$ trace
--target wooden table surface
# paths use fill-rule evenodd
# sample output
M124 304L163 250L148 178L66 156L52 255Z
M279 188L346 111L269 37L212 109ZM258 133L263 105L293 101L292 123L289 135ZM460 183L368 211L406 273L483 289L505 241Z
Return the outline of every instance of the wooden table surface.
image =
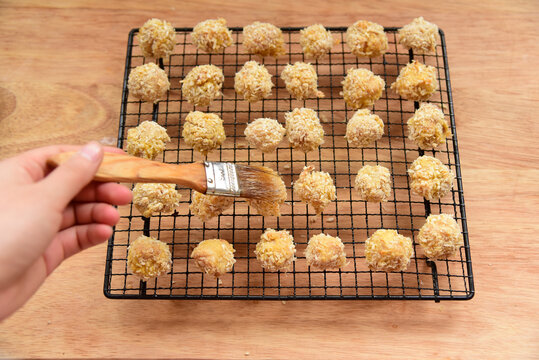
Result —
M114 141L117 131L127 32L151 17L165 18L177 26L192 26L205 18L226 17L230 26L242 26L255 20L268 21L281 26L300 26L317 22L330 26L346 26L359 19L368 19L389 26L400 26L420 15L440 26L446 33L476 288L476 296L469 302L339 301L312 302L214 301L112 301L101 294L106 245L97 246L65 262L22 309L0 325L0 356L12 357L245 358L411 358L459 359L480 358L539 358L539 280L538 215L539 211L539 81L539 39L537 35L539 4L536 0L446 1L395 0L358 4L348 1L269 1L261 5L254 1L237 0L221 6L222 1L195 1L184 4L178 1L50 1L0 1L0 157L6 157L27 149L54 143L83 143L90 140Z

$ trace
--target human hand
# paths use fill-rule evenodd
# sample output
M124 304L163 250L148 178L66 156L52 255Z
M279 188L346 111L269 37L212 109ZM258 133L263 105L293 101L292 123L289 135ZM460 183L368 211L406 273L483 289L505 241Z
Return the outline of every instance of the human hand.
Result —
M119 219L119 213L113 205L122 205L131 202L131 192L124 186L114 183L99 183L91 181L103 158L103 148L97 143L91 143L82 148L75 146L52 146L33 150L0 162L0 198L2 202L0 209L0 227L2 234L0 241L0 319L5 318L25 303L39 287L50 273L65 259L83 250L106 240L112 235L112 227ZM61 152L80 150L68 161L51 172L45 163L49 157ZM115 148L106 148L108 152L123 152Z

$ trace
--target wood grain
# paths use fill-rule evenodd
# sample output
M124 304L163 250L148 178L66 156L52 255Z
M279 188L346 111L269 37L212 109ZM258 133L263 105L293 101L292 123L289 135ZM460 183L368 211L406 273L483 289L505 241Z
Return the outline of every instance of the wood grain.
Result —
M127 34L132 27L140 26L148 17L164 17L177 26L192 26L202 19L224 15L231 26L241 26L254 20L269 21L279 25L299 26L319 22L328 25L348 25L361 17L390 26L399 26L420 15L436 23L446 32L477 296L469 302L434 303L426 302L288 302L114 301L105 299L101 293L106 246L98 246L65 262L21 310L0 325L0 356L12 357L247 358L445 358L456 359L481 358L538 358L539 328L536 318L539 311L539 252L537 243L539 200L539 122L539 82L537 21L539 2L515 0L431 2L413 0L360 3L345 1L276 1L263 3L239 0L223 6L221 1L176 2L62 1L0 1L0 110L0 157L4 157L42 145L56 143L81 143L91 140L111 141L116 135Z

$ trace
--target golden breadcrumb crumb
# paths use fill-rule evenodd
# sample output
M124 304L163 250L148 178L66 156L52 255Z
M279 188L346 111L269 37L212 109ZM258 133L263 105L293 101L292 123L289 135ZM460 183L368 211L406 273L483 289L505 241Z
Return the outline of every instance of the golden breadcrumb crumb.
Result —
M132 242L128 248L127 265L132 273L144 281L163 275L170 271L172 261L171 258L171 253L167 244L156 239L142 235Z
M174 27L168 21L153 18L149 20L139 29L138 38L141 50L144 57L163 58L168 58L175 46L175 35L176 35Z
M258 54L262 56L270 56L277 57L286 53L284 45L284 40L281 29L272 24L259 22L257 21L252 24L245 26L243 30L243 45L246 49L248 53L254 54Z
M377 165L378 166L365 165L359 170L355 180L355 188L362 200L373 202L385 202L390 196L392 183L390 171L385 167Z
M249 145L265 153L269 153L274 151L282 140L286 131L284 127L276 120L268 118L259 118L248 124L244 132L247 141Z
M211 151L219 147L225 141L226 137L223 125L223 121L217 114L209 113L205 113L198 111L192 111L186 116L183 128L182 135L187 145L206 156Z
M369 109L359 109L348 122L347 125L345 138L347 139L349 145L351 146L360 148L369 146L382 137L384 133L384 124L380 117L374 114L373 115Z
M361 68L357 69L351 68L347 72L346 76L342 83L343 85L343 90L341 93L347 105L353 109L358 109L372 106L376 100L380 99L385 87L385 82L381 77L376 75L368 69Z
M418 62L414 60L403 68L402 68L395 82L391 85L391 89L395 90L402 98L415 101L423 101L429 99L432 94L438 89L438 83L435 68Z
M130 72L128 80L128 87L129 93L136 98L145 101L155 103L164 98L170 87L170 83L167 76L166 72L154 63L149 63L147 64L138 66Z
M192 195L192 200L190 206L190 211L204 222L205 222L215 217L220 215L233 204L235 198L224 196L203 194L193 190Z
M133 189L133 204L142 215L147 218L151 217L154 213L172 213L178 205L182 195L176 190L175 184L155 183L137 183Z
M344 267L347 263L346 258L346 254L344 249L344 245L339 237L333 237L322 233L317 235L312 236L309 241L305 253L307 264L309 266L323 270L330 269L336 269Z
M128 154L135 156L153 160L164 151L167 142L171 140L166 131L166 129L155 122L151 121L144 121L137 126L137 127L129 129L127 133L127 137L126 150Z
M286 127L286 133L291 146L306 153L314 150L324 143L324 130L316 113L314 110L306 108L296 108L291 112L285 113Z
M259 215L266 216L280 216L280 208L284 203L287 199L286 187L283 180L279 175L278 194L275 198L269 199L260 199L252 198L246 199L248 205L253 207Z
M434 24L427 21L422 17L414 19L412 22L404 26L398 31L399 37L399 43L408 49L412 49L417 54L427 54L435 52L437 43L437 39L438 27Z
M222 70L216 66L212 65L200 65L192 69L181 82L182 86L182 93L188 102L196 106L209 106L212 100L222 95L221 90L225 79Z
M274 85L271 80L272 75L267 70L264 66L254 61L247 61L240 71L235 74L234 85L235 91L251 104L265 98L271 97L272 88Z
M356 22L347 29L346 36L346 41L348 46L353 54L358 57L376 57L384 54L388 48L388 40L382 25L367 21L361 20Z
M397 271L405 271L409 264L411 257L414 255L413 246L411 239L400 234L395 230L378 229L365 243L365 255L367 264L370 269L376 271L392 272Z
M463 243L463 237L458 224L452 216L447 214L440 214L438 215L429 215L425 223L420 230L417 239L425 254L430 260L441 260L446 259L456 254Z
M277 231L272 229L267 229L261 236L260 240L257 244L254 253L264 269L271 272L282 271L287 271L296 259L294 255L296 251L292 235L286 230Z
M225 48L231 45L233 41L232 36L232 32L227 27L226 19L220 18L218 19L210 19L200 22L195 26L191 35L194 45L201 51L214 54L223 52Z
M300 43L302 47L304 53L306 57L315 59L319 59L325 56L331 49L334 43L334 40L329 30L326 30L324 26L320 24L315 24L300 30Z
M298 178L294 183L293 186L294 195L304 202L311 205L315 210L317 214L322 213L324 209L328 204L336 199L336 188L332 179L328 172L315 171L313 166L304 167Z
M191 258L193 258L198 268L204 273L218 278L231 271L236 261L234 257L235 250L231 244L227 241L222 239L208 239L200 242L191 253Z
M421 156L416 159L408 170L410 178L410 189L415 193L430 201L436 201L448 194L452 188L453 184L454 175L447 166L443 164L440 160L430 156Z
M302 100L315 97L324 97L323 93L317 89L317 81L318 77L314 68L311 64L301 62L297 62L292 65L289 64L282 70L281 77L285 83L287 90L292 96L298 100Z
M445 144L446 138L452 135L447 122L444 117L444 114L438 106L428 103L421 103L420 107L408 121L409 139L415 142L419 148L426 150L434 149L440 145Z

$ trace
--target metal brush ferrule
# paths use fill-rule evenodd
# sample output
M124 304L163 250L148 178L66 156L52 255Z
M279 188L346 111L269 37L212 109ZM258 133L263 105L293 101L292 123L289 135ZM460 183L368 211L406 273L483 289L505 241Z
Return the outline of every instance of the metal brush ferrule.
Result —
M233 163L217 162L204 162L206 171L207 189L206 194L237 197L240 196L240 190L236 167Z

